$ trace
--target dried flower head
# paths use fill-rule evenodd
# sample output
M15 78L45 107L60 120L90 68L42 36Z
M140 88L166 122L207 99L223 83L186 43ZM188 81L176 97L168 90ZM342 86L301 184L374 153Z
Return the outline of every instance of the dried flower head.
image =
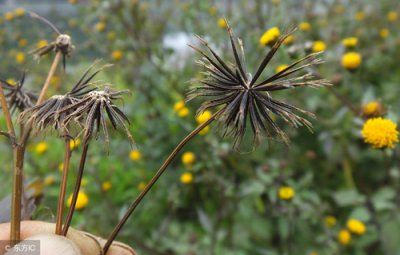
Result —
M10 84L10 83L4 80L0 80L1 85L5 91L5 96L7 99L9 108L12 114L13 113L14 113L17 108L21 112L28 108L32 107L37 100L38 96L35 92L23 89L23 87L25 79L25 73L23 73L21 80L14 84Z
M318 57L319 53L313 53L295 62L278 72L262 81L258 81L262 73L280 46L293 31L280 36L263 60L253 76L246 70L244 50L240 38L235 42L232 30L227 22L227 27L230 37L230 41L235 61L235 64L227 64L215 51L211 49L206 41L200 38L201 42L209 51L212 55L206 54L201 48L190 46L204 57L197 62L206 69L205 74L206 78L195 82L202 84L189 91L187 101L199 97L208 97L198 110L198 114L210 108L223 106L221 113L217 118L221 120L226 134L231 134L235 138L234 147L240 144L245 133L248 119L254 135L254 140L258 142L262 131L269 135L267 123L286 143L288 139L285 134L274 121L270 114L274 114L296 127L303 125L311 129L311 123L295 113L301 113L311 117L313 114L289 104L276 100L271 96L269 92L307 86L316 87L331 85L326 79L316 79L310 72L293 78L281 79L313 65L323 63Z

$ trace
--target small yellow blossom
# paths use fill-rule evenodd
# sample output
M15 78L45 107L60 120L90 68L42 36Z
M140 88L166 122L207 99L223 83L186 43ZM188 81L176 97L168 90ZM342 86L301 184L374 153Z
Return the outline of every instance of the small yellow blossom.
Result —
M60 163L58 167L58 170L61 172L63 172L64 168L64 163Z
M175 103L174 106L174 111L177 112L184 108L185 108L185 102L183 101L179 101Z
M381 116L383 112L383 107L380 102L376 101L370 101L363 105L362 110L363 116L367 117L368 118Z
M353 47L357 46L358 42L358 38L356 37L349 37L342 40L342 45L348 48L355 48Z
M343 230L339 231L338 236L338 240L341 245L345 246L349 244L351 240L351 235L349 231L345 229L341 229Z
M319 41L314 41L313 44L312 50L313 52L317 52L324 51L326 49L326 45L324 41L318 40Z
M77 200L76 204L75 209L79 210L84 208L88 205L89 201L89 198L87 194L83 191L79 191L77 198ZM70 207L72 202L72 194L71 194L68 199L67 202L67 206Z
M20 17L25 15L25 9L21 8L16 8L14 12L16 17Z
M17 82L16 81L15 79L11 78L10 78L6 80L7 83L14 86Z
M362 57L359 53L355 52L347 52L349 53L345 53L342 57L341 62L342 67L348 70L355 70L361 65L362 61Z
M312 28L311 24L307 22L301 22L298 27L299 27L299 30L304 31L310 31Z
M207 121L211 118L212 114L212 112L207 110L197 116L196 119L197 123L200 124L201 124Z
M18 45L21 49L22 48L26 47L28 43L27 39L23 38L18 41Z
M101 32L105 31L106 27L106 23L104 22L99 22L95 24L95 29L96 31Z
M272 45L277 40L280 35L280 31L278 27L273 27L269 29L260 37L259 41L261 45Z
M48 45L48 41L43 39L39 40L36 44L36 47L39 48L40 48L44 47Z
M14 19L14 14L11 12L6 12L4 15L4 20L6 21L10 21Z
M73 5L77 3L77 0L68 0L69 3Z
M366 227L364 223L357 219L351 218L347 221L347 229L352 233L359 235L363 235L366 231Z
M223 29L227 27L227 24L225 19L223 18L219 18L218 21L218 27L223 28Z
M279 198L283 200L289 200L293 198L295 194L295 192L293 188L289 186L284 186L279 189Z
M74 140L70 140L70 150L73 150L77 148L80 144L80 139L78 138Z
M208 127L210 126L207 126L203 128L199 133L200 135L204 135L208 133L210 128Z
M193 177L192 173L188 172L184 172L180 177L181 184L182 183L184 184L188 184L192 183L193 179Z
M109 181L104 181L102 184L102 190L106 192L107 191L111 189L112 187L112 183Z
M195 154L192 152L186 152L182 155L182 159L181 159L183 164L187 166L191 165L195 162L196 158Z
M384 28L380 30L379 33L380 37L382 38L386 38L390 35L390 31L386 28Z
M136 149L135 149L131 151L129 155L130 159L133 161L137 161L141 159L142 155L140 151Z
M283 70L289 66L285 64L282 65L278 66L275 71L277 72L275 73L278 73L282 71Z
M396 143L398 143L398 137L397 124L389 119L385 119L380 117L376 118L371 118L366 121L363 127L361 132L364 142L371 144L374 148L378 149L387 148L394 148Z
M393 22L397 21L398 17L398 13L394 11L391 11L387 13L387 17L388 21Z
M50 175L46 177L44 181L44 184L48 186L49 186L55 183L55 179L54 176Z
M365 13L363 11L359 11L355 13L355 20L360 21L364 20L365 18Z
M178 116L182 118L184 118L188 116L190 111L188 111L190 110L186 107L183 108L178 111Z
M40 142L42 143L38 143L35 147L35 151L39 154L42 154L46 152L48 149L48 144L45 142Z
M330 227L334 227L332 226L336 225L337 220L336 219L334 216L330 215L329 215L324 218L324 219L326 226Z
M138 185L138 189L141 191L143 191L145 189L146 185L146 183L142 181L142 183L141 181Z
M293 43L295 40L295 36L293 35L289 35L283 42L283 44L288 45L294 44Z
M119 61L121 60L123 56L123 52L120 50L114 50L112 53L112 59L115 61Z
M15 61L20 64L23 64L25 61L25 54L22 52L18 52L15 57Z

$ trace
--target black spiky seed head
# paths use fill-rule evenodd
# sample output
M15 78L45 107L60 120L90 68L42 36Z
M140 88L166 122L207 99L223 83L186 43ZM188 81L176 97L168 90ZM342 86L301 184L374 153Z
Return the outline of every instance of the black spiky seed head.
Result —
M311 131L312 125L308 120L298 115L298 113L313 117L313 114L297 107L274 99L271 95L273 91L289 89L306 86L313 87L318 87L330 85L328 80L316 78L310 73L295 76L291 76L308 67L322 63L318 53L311 54L293 63L277 73L263 80L259 81L260 76L283 42L294 30L281 36L275 43L261 62L254 75L246 71L245 58L242 42L238 37L235 41L232 30L226 20L231 46L235 61L233 65L225 61L212 49L204 39L199 38L203 46L210 52L208 53L197 47L189 45L202 55L202 59L197 61L205 70L205 79L193 81L199 85L188 92L187 101L200 97L208 98L196 112L199 114L210 108L223 107L221 113L217 118L222 122L224 133L234 137L234 147L237 148L240 144L246 131L246 126L249 121L254 137L254 142L258 143L262 132L269 136L271 128L286 144L289 140L284 132L274 121L272 115L276 115L293 126L307 126Z

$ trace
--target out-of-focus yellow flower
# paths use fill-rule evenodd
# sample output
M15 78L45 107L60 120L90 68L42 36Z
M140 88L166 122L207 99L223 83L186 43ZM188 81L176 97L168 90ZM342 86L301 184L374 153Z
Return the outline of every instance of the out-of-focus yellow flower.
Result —
M193 164L195 162L196 158L196 157L194 153L189 151L190 152L186 152L182 155L182 159L181 159L183 164L187 166L189 166Z
M380 30L379 33L380 37L382 38L386 38L390 35L390 31L386 28L384 28Z
M138 184L138 189L141 191L143 191L146 186L146 183L142 181Z
M275 69L276 73L278 73L288 67L288 65L284 64L283 65L279 65L276 69L276 71Z
M365 13L363 11L360 11L356 12L354 17L356 21L363 21L365 18Z
M102 184L102 190L106 192L107 191L111 189L112 187L112 183L109 181L104 181Z
M142 155L140 151L135 149L131 151L129 155L130 159L133 161L137 161L141 159Z
M299 30L304 31L310 31L312 28L311 24L307 22L302 22L298 25L299 29Z
M18 45L21 49L22 48L26 47L28 43L27 39L23 38L18 41Z
M14 13L10 12L6 12L4 15L4 20L6 21L10 21L14 19Z
M278 27L273 27L269 29L260 37L259 41L261 45L272 45L277 40L280 35L280 31Z
M387 148L394 148L396 143L398 143L398 137L397 124L389 119L385 119L380 117L376 118L371 118L366 121L361 131L362 136L365 142L371 144L374 148L378 149Z
M69 3L73 5L77 3L77 0L68 0Z
M283 200L289 200L293 198L295 194L295 192L293 188L289 186L284 186L279 189L279 198Z
M75 149L79 146L81 141L80 140L78 137L77 139L71 140L70 141L70 150L74 150Z
M393 22L397 21L398 17L398 13L395 11L391 11L387 13L387 17L388 21Z
M212 112L207 110L197 116L196 119L197 123L200 124L201 124L209 120L212 116Z
M190 110L186 107L183 108L178 111L178 116L182 118L184 118L188 116L190 111L188 111Z
M54 176L50 175L46 177L44 181L44 184L48 186L49 186L55 183L55 179Z
M362 61L362 57L359 53L355 52L347 52L349 53L345 53L342 57L341 62L342 67L348 70L355 70L361 65Z
M25 61L25 54L22 52L17 52L16 56L15 57L15 61L20 64L23 64Z
M95 24L95 29L96 31L101 32L105 31L106 27L106 23L104 22L99 22Z
M324 51L326 49L326 45L324 41L320 40L316 41L314 41L313 44L312 50L313 52L317 52Z
M208 127L210 126L207 126L203 128L199 133L200 135L204 135L208 133L210 128Z
M61 172L63 172L64 168L64 163L60 163L58 167L58 170Z
M107 33L107 36L106 36L109 41L111 41L115 40L116 36L116 32L112 31L111 31Z
M77 198L77 200L76 204L75 209L79 210L84 208L88 205L89 201L89 198L87 194L83 191L79 191ZM72 194L71 194L68 199L67 202L67 206L70 207L72 202Z
M324 219L325 225L329 227L334 227L332 226L336 225L337 220L336 219L334 216L330 215L326 216Z
M123 56L123 52L120 50L114 50L112 53L112 59L115 61L119 61L121 60Z
M179 101L175 103L174 106L174 111L177 112L184 108L185 108L185 102L183 101Z
M35 147L35 151L40 154L41 154L45 153L48 149L48 144L45 142L42 142L38 143Z
M13 85L15 85L17 83L15 79L11 78L10 78L6 80L8 84Z
M40 48L44 47L48 45L48 41L43 39L39 40L36 44L36 47L39 48Z
M192 183L193 179L193 174L189 172L184 172L180 177L180 179L181 183L186 184L186 185Z
M293 35L289 35L283 42L283 44L288 45L294 44L293 43L295 40L295 36Z
M381 116L383 113L383 107L380 102L376 101L370 101L363 105L362 110L363 117L364 116L368 118Z
M364 223L357 219L351 218L347 221L347 229L352 233L359 235L363 235L366 231L366 227Z
M341 245L346 246L351 242L351 235L349 231L345 229L343 229L339 231L338 236L338 240Z
M275 5L279 5L281 2L281 0L271 0L272 4Z
M16 17L21 17L25 15L25 9L23 8L16 8L14 12Z
M358 42L358 38L356 37L349 37L342 40L342 45L348 48L355 48L353 47L357 46Z
M225 19L223 18L219 18L218 21L218 27L222 28L224 28L222 29L227 28L227 24Z

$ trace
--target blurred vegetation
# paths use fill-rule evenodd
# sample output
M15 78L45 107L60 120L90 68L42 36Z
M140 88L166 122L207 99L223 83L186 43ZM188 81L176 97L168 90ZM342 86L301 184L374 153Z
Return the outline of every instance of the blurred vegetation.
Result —
M200 102L182 103L191 79L201 77L201 71L194 61L200 57L185 44L197 44L195 34L203 36L227 59L233 62L225 25L220 19L226 16L234 30L235 35L243 39L248 66L255 68L269 48L259 41L266 30L277 26L281 33L295 26L300 26L292 41L283 46L266 71L272 75L280 65L291 63L293 56L302 56L304 51L325 50L323 57L326 62L313 71L322 77L330 79L335 87L277 92L273 96L316 113L317 119L313 120L314 134L303 128L296 129L277 119L278 123L291 139L289 147L272 137L253 150L250 144L244 144L242 152L233 151L230 138L221 138L216 123L185 146L181 160L176 160L139 207L123 230L118 239L131 245L141 254L311 254L400 254L400 199L399 147L376 149L363 141L361 133L365 120L372 115L399 122L400 66L399 3L393 0L321 1L250 0L246 1L150 1L128 0L91 1L68 0L73 10L66 15L56 8L44 15L62 31L71 35L75 49L64 72L60 67L52 81L49 95L66 92L96 58L115 64L98 76L120 89L129 89L133 94L124 98L123 108L132 123L130 129L137 143L137 148L132 148L122 134L114 133L108 150L100 138L90 149L83 186L88 199L74 217L72 226L106 237L126 209L177 143L197 125L195 114ZM55 37L50 28L29 17L23 8L9 11L0 11L0 43L2 50L0 61L0 78L19 80L23 71L27 72L26 87L40 90L53 57L47 56L38 62L28 54L42 40L52 41ZM49 132L32 138L28 150L25 166L26 182L38 179L44 181L43 196L33 215L34 219L54 221L61 176L59 169L63 159L63 141ZM2 167L0 196L4 197L11 192L12 153L6 139L1 137L0 158ZM78 144L73 150L69 191L71 190L81 148ZM341 57L347 52L357 52L361 57L358 64L352 57L346 65ZM341 42L348 37L356 37L357 42ZM369 102L379 103L377 108L366 108ZM1 119L0 126L5 129L5 121Z

